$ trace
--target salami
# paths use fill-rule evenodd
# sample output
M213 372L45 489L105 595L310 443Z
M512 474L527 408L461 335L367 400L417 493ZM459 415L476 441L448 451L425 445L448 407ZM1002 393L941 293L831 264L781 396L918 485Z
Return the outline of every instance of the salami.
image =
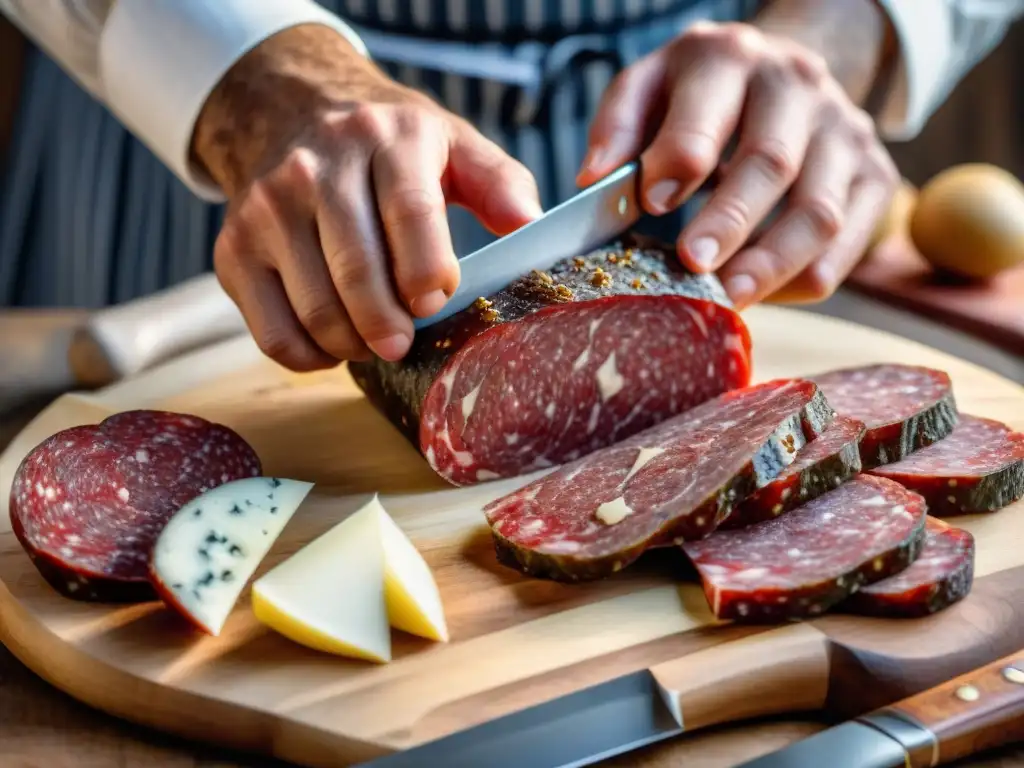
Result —
M969 594L973 581L975 550L974 538L968 531L953 527L929 515L926 524L924 545L918 557L908 568L886 579L868 585L845 601L841 607L848 612L886 618L913 618L925 616L940 611L961 600Z
M898 364L879 364L868 366L835 370L812 377L823 390L830 403L838 413L864 422L867 430L859 443L863 468L869 469L900 460L915 451L949 435L956 424L958 413L950 378L945 372L928 368Z
M627 245L606 248L558 264L548 273L536 272L447 319L418 332L410 353L398 364L379 360L348 365L356 382L375 406L410 439L438 474L456 486L527 474L570 461L626 438L728 390L749 384L751 340L742 318L732 310L717 278L685 272L670 249L632 238Z
M602 578L631 564L645 549L669 542L696 539L709 534L742 498L776 477L808 440L822 433L834 416L817 386L805 380L779 380L728 392L619 443L565 465L486 506L484 512L491 528L499 562L530 575L562 581L581 581Z
M923 498L892 481L867 475L858 475L841 486L781 516L742 529L717 531L703 540L683 543L682 548L698 570L709 605L717 618L751 622L767 622L805 618L821 614L863 587L906 569L917 557L923 544L926 508Z
M1024 497L1024 434L1015 432L1006 425L994 420L963 414L951 435L914 453L901 461L871 470L873 474L891 479L920 494L927 500L930 514L941 517L998 510Z
M156 599L148 572L151 548L163 526L174 512L201 493L229 481L261 474L261 464L254 450L233 430L194 416L161 411L139 410L118 413L95 425L80 426L60 431L39 444L22 460L13 480L10 499L11 528L43 577L58 593L84 601L126 602Z
M744 500L721 525L722 530L740 528L778 516L844 483L861 471L859 441L865 430L864 424L848 417L837 417L823 434L808 443L798 453L794 462L784 469L779 476Z

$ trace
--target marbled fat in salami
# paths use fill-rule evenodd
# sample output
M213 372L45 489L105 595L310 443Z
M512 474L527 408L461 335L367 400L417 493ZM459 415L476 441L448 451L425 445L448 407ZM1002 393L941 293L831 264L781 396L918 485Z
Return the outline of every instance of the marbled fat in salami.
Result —
M621 440L726 391L749 384L751 345L749 332L714 276L686 273L671 249L631 238L628 245L611 247L560 263L547 273L536 272L449 318L418 332L411 352L400 362L349 363L354 379L373 404L412 441L439 475L454 485L470 485L503 477L520 476L564 463Z
M943 371L923 367L889 363L835 370L810 377L821 386L829 402L838 413L864 422L867 430L860 443L862 464L865 470L900 460L913 452L949 435L956 424L958 413L950 377Z
M720 530L702 540L684 543L682 547L700 574L708 603L717 618L756 622L771 622L819 615L853 594L856 590L906 569L918 556L924 540L926 506L923 498L894 482L867 475L859 475L839 487L776 518L735 530Z
M43 577L62 595L82 600L124 602L155 599L148 573L150 550L162 527L174 512L204 491L229 481L261 474L261 464L254 450L233 430L194 416L160 411L140 410L117 413L96 425L79 426L56 433L38 445L23 460L14 477L10 499L12 529Z
M720 527L724 529L739 528L778 516L844 483L861 471L859 441L865 430L863 423L847 417L837 417L823 434L808 443L798 453L794 462L784 469L778 477L743 501L725 520Z
M969 531L953 527L929 515L926 524L924 545L918 557L908 568L893 576L866 586L844 602L839 608L851 613L890 618L917 618L938 612L961 600L969 594L973 583L975 556L975 541Z
M580 581L605 577L633 562L645 549L674 541L700 538L711 532L739 501L777 476L809 439L821 434L835 416L816 386L805 380L778 380L726 393L615 445L604 448L560 468L487 506L484 511L491 528L499 562L530 575L564 581Z
M927 501L930 514L940 517L970 513L991 512L1002 508L1024 497L1024 435L995 420L963 414L953 432L947 437L910 455L901 461L871 470L873 474L894 480L922 495Z

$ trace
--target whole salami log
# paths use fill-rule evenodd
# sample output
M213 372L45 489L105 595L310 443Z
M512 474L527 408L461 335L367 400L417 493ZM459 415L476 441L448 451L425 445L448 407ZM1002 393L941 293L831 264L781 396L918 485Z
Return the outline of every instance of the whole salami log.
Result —
M964 414L951 434L944 439L914 453L901 461L871 470L872 474L889 478L922 495L927 501L930 514L940 517L970 513L991 512L1002 508L1024 497L1024 435L997 421Z
M808 443L798 453L794 462L784 469L779 476L744 500L722 524L720 529L735 529L773 518L821 495L845 482L861 471L859 441L865 430L864 424L848 417L837 417L823 434Z
M929 368L891 363L835 370L811 377L821 388L837 413L865 422L866 430L860 444L862 467L869 469L896 461L949 435L957 422L958 412L950 378L945 372Z
M779 517L737 530L720 530L703 539L681 545L700 575L707 600L717 618L753 622L772 622L804 618L823 613L861 588L906 569L917 557L923 544L926 512L925 499L894 482L867 475L858 475L843 485Z
M562 581L582 581L604 577L627 566L651 546L703 537L715 529L739 501L777 476L807 441L819 435L835 416L815 384L802 380L778 380L726 393L613 446L606 447L562 467L489 504L483 511L490 524L499 562L530 575Z
M502 477L519 476L570 461L614 443L722 393L749 383L751 342L745 323L731 307L716 277L685 272L670 249L633 238L624 246L609 247L559 263L548 273L535 272L467 309L417 333L411 352L398 364L379 360L348 364L355 380L373 404L407 436L439 475L454 485L469 485Z
M926 616L944 609L969 595L973 582L975 551L974 537L968 531L954 527L929 516L926 525L924 545L917 559L904 571L865 587L845 601L840 607L849 613L890 618L913 618Z
M60 594L82 600L112 602L142 601L157 598L148 575L151 547L170 515L204 491L229 481L261 474L261 464L254 450L233 430L194 416L153 410L137 410L118 413L95 425L80 426L60 431L39 444L24 458L14 476L10 498L10 513L13 531L42 576Z

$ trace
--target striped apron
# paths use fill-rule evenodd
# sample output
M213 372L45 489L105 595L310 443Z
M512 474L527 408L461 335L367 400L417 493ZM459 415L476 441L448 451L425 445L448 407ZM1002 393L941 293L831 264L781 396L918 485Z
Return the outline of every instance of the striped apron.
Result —
M697 19L743 20L755 12L757 0L319 0L352 24L365 40L373 58L397 80L426 91L452 111L465 117L534 172L545 209L576 193L575 177L584 155L589 124L601 94L617 71L671 39ZM0 306L102 307L145 295L212 269L212 247L222 220L223 207L199 200L105 110L39 50L30 47L14 133L0 184ZM449 213L456 253L464 255L492 238L466 210L452 207ZM646 231L674 238L686 210L644 224Z

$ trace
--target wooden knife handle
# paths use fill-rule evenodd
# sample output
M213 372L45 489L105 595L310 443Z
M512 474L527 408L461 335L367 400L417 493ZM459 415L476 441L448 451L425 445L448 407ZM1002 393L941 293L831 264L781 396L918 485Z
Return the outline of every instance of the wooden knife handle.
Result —
M900 716L928 729L935 737L931 750L931 754L915 756L912 765L937 765L951 762L977 752L1024 740L1024 648L1014 654L965 674L941 685L910 697L861 719L870 723L888 714Z
M825 705L829 676L829 638L809 624L794 624L777 629L756 632L741 639L724 643L650 668L666 704L682 727L688 731L755 717L819 710Z

